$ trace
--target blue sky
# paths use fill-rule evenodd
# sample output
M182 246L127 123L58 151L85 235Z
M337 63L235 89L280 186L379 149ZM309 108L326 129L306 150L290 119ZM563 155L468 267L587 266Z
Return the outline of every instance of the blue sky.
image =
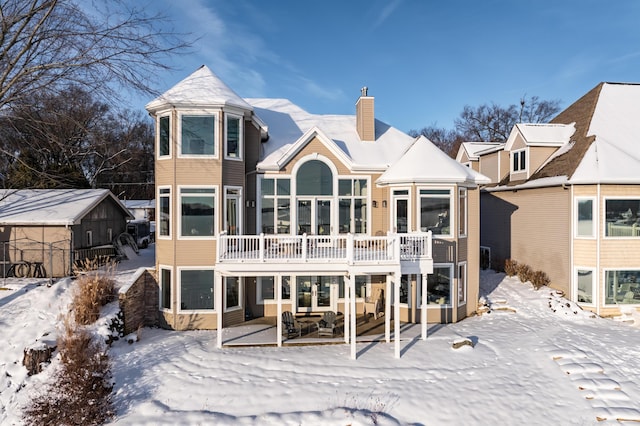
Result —
M485 0L481 1L389 0L256 1L244 0L157 0L148 5L171 16L175 30L200 37L189 54L175 57L172 64L176 69L160 76L156 88L162 93L204 63L242 97L287 98L311 113L326 114L354 114L356 101L364 85L376 99L376 117L404 131L434 125L451 129L464 106L495 102L501 105L517 104L522 96L538 96L542 99L558 99L565 108L601 81L640 82L640 0Z

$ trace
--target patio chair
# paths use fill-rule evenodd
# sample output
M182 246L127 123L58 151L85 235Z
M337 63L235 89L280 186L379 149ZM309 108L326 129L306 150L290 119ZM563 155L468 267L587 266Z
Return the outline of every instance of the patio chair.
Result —
M336 328L337 316L335 312L331 311L324 312L324 314L322 319L317 323L318 329L318 336L328 336L333 337Z
M299 323L295 319L294 314L290 311L282 312L282 334L287 336L289 339L296 336L301 337L302 329Z

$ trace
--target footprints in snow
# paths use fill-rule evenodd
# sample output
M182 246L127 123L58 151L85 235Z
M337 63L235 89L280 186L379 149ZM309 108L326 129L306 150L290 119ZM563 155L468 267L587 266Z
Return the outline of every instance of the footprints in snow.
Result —
M599 364L591 362L583 351L576 349L558 349L550 352L552 358L556 363L569 377L586 399L590 401L595 411L596 421L613 421L620 422L625 421L640 422L640 410L635 408L636 404L621 388L620 384L607 376L603 368Z

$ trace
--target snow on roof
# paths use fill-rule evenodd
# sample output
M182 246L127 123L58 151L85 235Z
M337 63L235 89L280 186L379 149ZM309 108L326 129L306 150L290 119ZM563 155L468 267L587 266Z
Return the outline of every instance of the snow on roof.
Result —
M516 126L524 137L528 145L562 145L568 142L573 134L575 133L575 123L567 124L539 123L518 123Z
M466 152L469 159L472 160L479 160L479 154L485 154L497 149L504 147L504 143L492 142L464 142L460 145ZM459 157L462 152L459 150ZM460 161L459 158L456 160Z
M286 154L309 130L316 128L326 135L350 160L354 168L385 169L399 158L413 142L414 138L378 120L375 121L376 141L361 141L356 130L356 120L355 115L319 115L309 113L298 106L285 99L255 99L245 99L253 108L255 113L269 128L269 140L263 144L264 152L263 160L257 165L259 170L277 168Z
M122 206L124 212L129 213L119 202L115 196L107 189L27 189L23 190L0 190L0 224L7 225L58 225L62 226L78 224L83 217L94 207L105 198L111 196L116 202Z
M252 108L238 95L213 73L207 66L204 65L157 98L146 105L147 111L155 111L166 106L218 107L227 106L233 106L250 111Z
M591 145L583 157L571 178L569 183L576 184L601 183L608 184L640 184L640 154L636 151L629 150L630 147L621 147L617 144L608 141L599 136Z
M154 208L155 208L155 200L121 200L122 203L129 209Z
M424 136L420 136L399 160L393 164L378 178L377 183L383 185L398 183L462 183L485 184L490 183L490 179L479 173L459 163L447 155Z

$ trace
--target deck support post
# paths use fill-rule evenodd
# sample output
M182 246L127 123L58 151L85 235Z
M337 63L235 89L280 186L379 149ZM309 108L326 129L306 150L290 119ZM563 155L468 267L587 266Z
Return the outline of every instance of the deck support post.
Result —
M345 311L350 311L351 315L350 319L351 351L351 359L356 359L357 357L356 339L357 335L356 331L356 326L357 314L356 309L355 278L355 274L349 274L349 292L350 296L348 309Z
M280 347L282 346L282 275L278 274L275 276L276 284L276 291L277 297L276 295L277 305L277 346Z
M386 282L385 313L385 342L390 344L391 324L390 326L391 318L391 310L392 288L392 275L389 273L387 273L386 278Z
M400 294L401 272L399 270L394 273L394 348L395 358L400 358L400 302L399 304Z
M422 274L421 285L421 336L422 340L427 340L427 274Z
M218 272L214 272L214 285L215 305L217 321L217 348L222 349L223 325L223 276Z

